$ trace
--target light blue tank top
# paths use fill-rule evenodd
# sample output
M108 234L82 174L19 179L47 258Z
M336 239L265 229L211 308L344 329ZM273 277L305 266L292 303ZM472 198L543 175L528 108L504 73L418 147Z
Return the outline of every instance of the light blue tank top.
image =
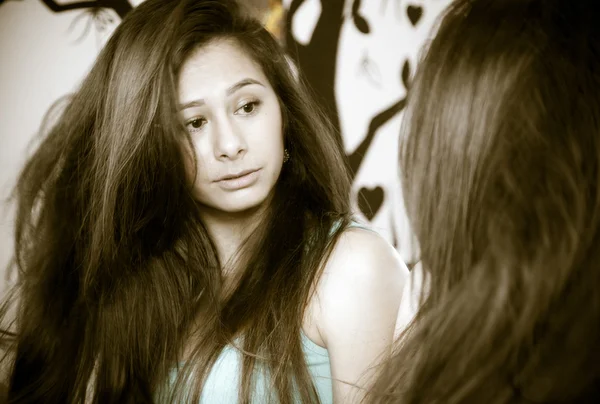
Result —
M242 354L237 348L227 344L220 354L208 375L203 387L200 404L233 404L238 403L239 386L241 382ZM322 404L333 404L333 398L330 359L327 349L318 345L311 340L301 330L301 341L305 360L315 388ZM255 387L252 396L252 404L259 404L275 402L275 394L270 384L270 378L264 372L256 371L255 376ZM357 227L372 230L356 222L351 222L349 227ZM171 384L173 383L177 374L175 369L172 374ZM298 397L297 403L302 403Z
M240 383L243 355L234 345L227 345L220 353L205 381L201 395L200 404L233 404L238 403L238 396ZM329 355L327 349L316 344L301 331L301 342L305 360L315 388L322 404L333 404L332 385ZM254 375L254 389L252 393L252 404L276 403L276 394L270 384L270 379L266 372L257 368ZM169 385L173 387L177 374L176 368L172 373ZM296 403L301 403L299 397Z

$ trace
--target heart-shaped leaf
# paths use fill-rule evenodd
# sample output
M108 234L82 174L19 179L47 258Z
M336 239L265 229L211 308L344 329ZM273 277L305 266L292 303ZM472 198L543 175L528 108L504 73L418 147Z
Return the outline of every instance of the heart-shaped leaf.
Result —
M372 188L367 188L363 187L359 189L358 196L358 201L359 209L370 222L378 212L382 205L384 200L385 194L383 188L379 186Z

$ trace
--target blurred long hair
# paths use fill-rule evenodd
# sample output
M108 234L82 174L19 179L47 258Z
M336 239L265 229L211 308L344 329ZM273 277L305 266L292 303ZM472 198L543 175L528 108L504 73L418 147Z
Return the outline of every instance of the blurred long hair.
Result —
M401 334L393 357L384 367L371 397L373 403L554 403L599 402L600 342L600 55L600 13L597 3L589 0L458 0L446 11L436 36L429 44L411 89L403 129L400 163L407 212L420 246L425 281L420 308L410 326Z

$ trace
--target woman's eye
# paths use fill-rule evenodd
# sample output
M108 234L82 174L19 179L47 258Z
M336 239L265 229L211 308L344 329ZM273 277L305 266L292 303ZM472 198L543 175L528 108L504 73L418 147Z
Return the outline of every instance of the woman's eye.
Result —
M189 120L186 124L186 126L192 131L196 131L202 128L206 122L207 121L203 118L196 118Z
M253 101L245 104L237 110L239 111L246 115L251 114L255 111L259 103L258 101Z

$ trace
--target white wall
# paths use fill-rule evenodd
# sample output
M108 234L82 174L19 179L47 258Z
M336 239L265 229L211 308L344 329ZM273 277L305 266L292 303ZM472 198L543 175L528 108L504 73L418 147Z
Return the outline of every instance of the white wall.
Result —
M83 15L83 9L54 14L38 0L6 1L0 7L0 109L0 198L4 199L8 197L28 153L28 147L31 143L47 110L56 100L74 90L91 66L98 52L114 25L107 26L104 34L98 34L92 28L88 35L81 36L90 18ZM12 256L13 209L4 202L0 209L0 268L5 268ZM115 24L120 20L115 16ZM82 16L74 23L77 16Z

